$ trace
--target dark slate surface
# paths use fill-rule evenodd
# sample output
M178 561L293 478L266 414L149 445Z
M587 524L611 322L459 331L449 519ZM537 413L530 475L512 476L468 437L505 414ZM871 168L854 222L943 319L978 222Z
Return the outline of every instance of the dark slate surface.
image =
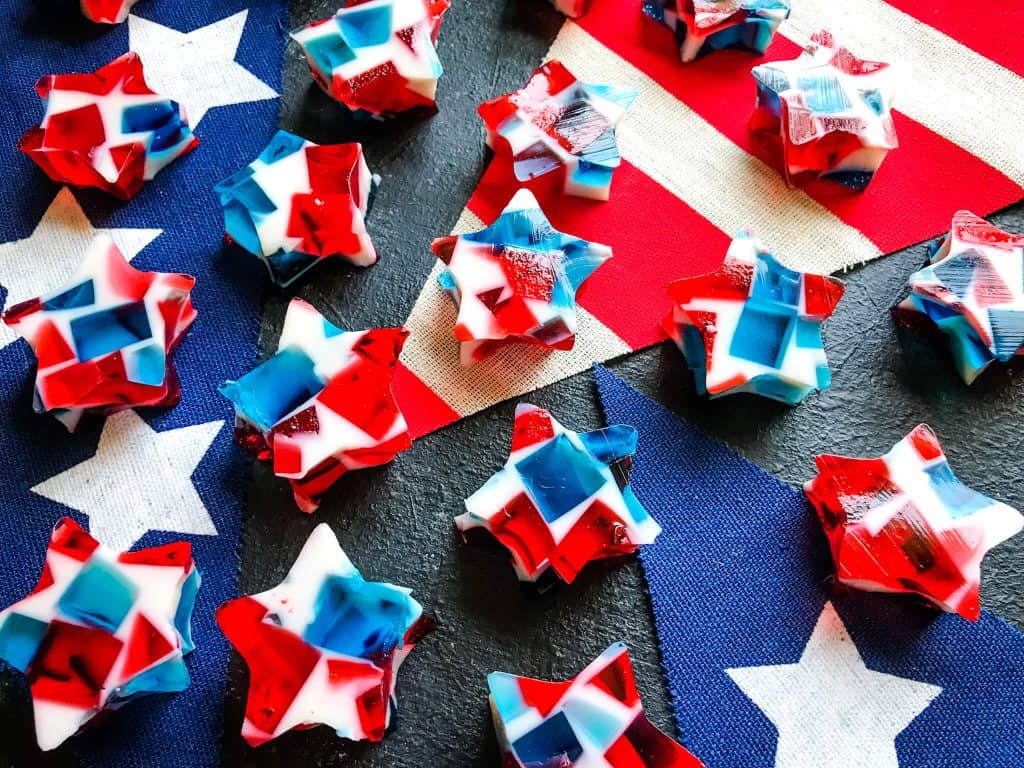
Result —
M340 742L325 728L287 735L255 751L238 738L248 677L237 657L232 662L223 763L230 766L498 766L498 754L486 704L486 673L497 669L553 679L571 676L614 640L628 642L648 713L655 723L674 734L642 572L637 561L594 564L570 587L538 599L521 590L503 552L491 547L461 544L450 523L463 502L506 458L514 403L505 403L425 438L390 466L348 475L332 490L318 513L308 518L295 509L286 483L275 480L265 465L255 467L239 585L242 593L263 590L282 578L311 529L327 521L365 577L407 585L441 623L403 665L399 686L400 710L393 730L381 745ZM679 353L666 343L613 363L613 371L790 482L800 483L813 473L813 455L827 451L865 456L882 452L918 422L927 421L938 431L955 469L966 483L1024 509L1021 463L1024 392L1019 381L995 380L964 388L941 351L925 347L908 356L899 344L887 311L926 252L919 245L848 274L846 296L825 334L834 372L834 386L792 409L745 395L714 402L699 402ZM264 356L273 351L288 298L300 294L345 328L397 325L405 319L432 264L429 240L450 230L486 162L476 104L520 85L544 55L562 20L541 0L462 0L446 19L439 46L446 73L439 87L440 114L385 123L353 121L309 83L305 62L296 48L289 47L281 126L320 142L363 140L371 167L384 178L369 224L383 261L366 271L329 263L292 293L268 289L262 343ZM8 677L0 679L0 766L74 765L67 747L42 760L32 747L31 713L20 687ZM983 603L1024 629L1024 541L1023 536L993 552L986 561ZM574 429L593 429L603 424L590 374L583 374L530 395L528 400L552 409ZM329 15L338 3L293 0L295 24ZM1023 204L992 218L1005 228L1024 231Z

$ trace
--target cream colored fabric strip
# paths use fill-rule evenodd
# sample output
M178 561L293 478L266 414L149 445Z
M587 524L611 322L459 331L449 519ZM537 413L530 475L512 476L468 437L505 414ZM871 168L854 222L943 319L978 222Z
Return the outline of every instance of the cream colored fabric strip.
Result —
M509 345L491 357L465 368L459 361L459 345L452 335L457 313L448 296L444 294L436 280L442 268L439 262L432 271L405 324L411 334L402 353L401 361L430 388L462 416L468 416L494 404L540 388L588 369L594 361L603 361L628 353L631 348L586 310L578 308L578 325L576 343L571 351L549 351L523 344ZM453 231L457 234L482 229L485 225L467 208L460 217Z
M898 89L894 106L903 113L966 149L1019 183L1024 183L1024 79L940 32L880 0L801 0L793 5L793 15L781 28L783 34L802 45L818 30L827 29L860 58L891 62L897 67Z
M780 260L792 268L828 274L881 256L879 248L868 238L801 191L789 189L778 172L745 151L649 77L610 50L571 20L562 27L547 57L561 60L579 79L587 82L634 86L639 93L616 132L622 156L729 235L750 227L766 242Z

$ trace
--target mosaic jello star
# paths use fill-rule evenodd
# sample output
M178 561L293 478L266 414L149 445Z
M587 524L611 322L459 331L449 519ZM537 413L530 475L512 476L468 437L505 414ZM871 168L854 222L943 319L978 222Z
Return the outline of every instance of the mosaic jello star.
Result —
M607 201L613 173L622 160L615 139L616 126L637 95L633 88L582 83L559 61L551 61L537 68L523 89L485 102L477 109L487 128L487 143L496 152L493 162L510 163L516 179L523 183L553 173L563 194Z
M236 406L235 440L261 460L272 460L275 475L290 480L297 506L309 513L318 508L322 495L347 471L386 464L412 445L409 432L391 390L396 363L408 333L404 328L381 328L348 333L328 322L314 307L297 298L290 301L276 354L240 379L223 384L219 391Z
M702 768L702 763L647 719L637 688L629 655L624 643L614 643L574 678L565 682L551 682L499 672L488 675L491 709L505 768L565 768L591 766L609 768Z
M1024 520L1018 511L965 486L951 470L936 435L927 425L920 425L881 458L864 459L822 454L815 458L819 474L805 485L806 495L817 511L829 541L839 581L862 590L919 594L945 611L956 613L975 621L980 613L979 589L981 561L988 550L1021 531Z
M578 18L584 15L592 4L593 0L550 0L553 6L561 13L571 18Z
M463 534L477 528L485 530L509 550L519 580L535 583L550 570L563 581L570 584L589 561L634 553L640 545L652 543L661 530L636 499L629 485L629 474L638 434L632 427L616 425L590 432L577 433L563 427L546 409L521 403L516 410L511 452L506 465L465 502L467 512L455 518L456 525Z
M127 17L132 7L138 0L81 0L81 9L86 18L96 23L113 24L123 22Z
M45 104L45 113L40 125L26 132L18 145L53 181L74 186L99 188L122 200L131 199L141 188L144 181L153 179L157 173L177 158L193 149L199 143L189 127L184 107L152 91L145 82L142 62L136 53L128 53L91 74L46 75L37 82L36 89Z
M41 750L55 749L104 710L116 709L146 694L184 691L191 681L182 656L193 650L190 621L200 579L187 542L117 554L99 543L69 518L63 518L54 527L39 583L27 597L0 612L0 657L25 675L33 701L36 737Z
M837 44L828 32L814 34L800 57L790 61L776 61L755 67L752 72L757 84L756 104L749 126L754 135L780 156L784 176L790 186L799 186L815 179L826 179L859 191L864 190L890 150L898 146L890 107L895 94L894 80L888 63L861 60Z
M465 366L483 358L510 342L524 342L555 350L567 350L574 346L577 324L575 296L582 283L612 254L610 247L585 241L554 230L530 191L520 190L490 226L478 232L439 238L432 243L433 252L448 267L439 276L439 284L451 297L458 310L454 336L461 344L461 359Z
M661 322L665 333L677 343L694 375L697 391L712 398L744 391L792 404L797 403L813 390L829 388L831 377L821 338L821 323L831 316L844 292L843 282L831 277L794 271L780 264L762 242L746 231L732 241L723 264L716 272L675 281L667 286L674 310Z
M967 211L959 211L954 216L950 233L931 246L928 264L909 278L910 295L893 310L898 321L914 326L916 319L922 319L946 336L959 373L966 383L970 384L993 363L1004 364L1024 356L1024 235L1008 234Z
M92 242L77 271L64 287L7 308L2 320L27 340L38 361L33 408L40 413L51 413L73 432L85 412L108 414L139 406L170 406L180 400L180 387L172 363L173 352L197 316L189 297L196 279L188 275L137 271L126 260L109 235L98 235Z
M760 55L764 53L783 20L790 15L790 0L644 0L643 10L651 18L669 27L675 35L683 62L688 63L705 54L726 48L746 48Z
M442 19L450 4L447 0L347 0L334 16L308 25L291 33L306 55L313 78L324 91L349 109L377 116L394 114L417 108L435 108L435 92L443 70L435 48Z
M434 621L411 596L411 590L390 584L366 581L344 553L328 525L316 526L284 581L266 592L229 601L219 608L215 617L224 634L245 660L250 677L242 736L251 746L259 746L292 729L305 729L320 724L332 727L342 739L380 741L388 728L396 699L397 674L401 664L421 639L434 630Z
M366 229L365 220L379 179L367 167L360 144L317 145L285 131L280 131L254 162L215 186L224 210L225 227L228 237L264 262L274 282L287 287L323 259L336 256L358 266L367 266L377 262L377 255Z

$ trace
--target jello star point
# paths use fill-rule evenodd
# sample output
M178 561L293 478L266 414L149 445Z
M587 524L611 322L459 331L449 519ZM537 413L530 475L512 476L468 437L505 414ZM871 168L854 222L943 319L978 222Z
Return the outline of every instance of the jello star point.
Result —
M745 391L792 404L797 403L813 390L828 388L831 377L822 343L821 324L832 315L845 289L837 278L792 270L781 264L761 241L749 232L742 232L732 241L722 265L713 273L677 280L667 286L674 310L661 321L664 332L677 343L693 373L698 392L711 398Z
M757 86L757 101L749 125L751 131L780 155L783 172L788 185L797 186L818 179L826 179L858 191L865 189L889 151L896 148L898 144L890 108L895 96L895 83L889 63L862 60L840 45L829 32L815 33L798 59L761 64L752 70Z
M217 610L216 619L222 631L246 662L250 678L242 736L251 746L259 746L292 729L303 729L322 724L333 728L341 739L380 741L384 736L397 703L396 690L398 669L417 643L434 629L435 622L411 596L411 590L390 584L366 581L345 554L330 527L322 523L314 529L284 581L268 591L228 601Z
M75 275L62 287L6 308L2 320L26 339L38 359L33 408L40 413L50 412L72 432L85 412L106 415L138 406L170 406L180 400L180 388L173 364L173 352L197 317L190 298L195 279L189 275L140 271L131 266L109 236L97 235L89 246Z
M461 359L465 366L489 355L499 347L511 342L524 342L555 350L564 350L573 348L577 326L576 294L583 282L612 254L608 246L582 240L554 229L530 191L519 190L491 225L481 231L436 239L432 244L433 252L446 266L437 279L459 310L453 335L461 344Z
M83 15L92 22L104 24L116 24L124 21L137 0L80 0L80 4Z
M435 108L436 84L444 71L435 48L443 16L450 6L448 0L347 0L334 16L307 25L293 32L291 36L301 47L307 58L312 76L321 89L350 110L361 111L380 117L418 108Z
M55 182L100 189L122 200L128 200L142 188L143 184L176 159L194 149L198 142L190 127L184 107L152 90L146 82L142 59L136 52L130 52L92 73L46 75L37 82L36 89L45 106L45 112L39 125L26 131L17 147L27 155Z
M103 711L120 708L142 695L179 692L188 688L190 680L183 657L194 649L190 623L200 579L187 541L118 554L103 545L69 518L63 518L54 526L39 583L25 598L0 612L0 657L26 676L33 704L37 742L42 750L55 749Z
M634 88L581 82L560 61L554 60L540 66L521 90L483 102L477 110L487 129L487 143L495 152L494 163L509 164L516 180L523 184L544 177L559 193L598 200L608 200L614 170L621 164L621 158L616 139L616 128L638 94Z
M960 375L970 385L989 367L1003 365L1024 357L1024 235L1005 232L967 211L959 211L954 216L950 233L931 246L928 264L909 278L909 296L894 309L896 320L905 322L923 318L933 328L945 336Z
M980 612L979 588L982 559L989 550L1021 531L1024 518L1017 510L968 487L952 472L935 431L922 423L880 458L859 458L831 455L816 456L818 475L804 485L807 496L818 513L830 545L839 581L863 590L917 594L944 610L976 621Z
M129 262L163 232L160 228L95 228L69 188L62 186L30 234L22 239L0 244L0 283L7 291L5 306L11 306L27 298L41 295L56 285L64 283L73 275L80 262L82 254L97 234L105 235L111 238ZM0 349L18 338L17 333L5 324L0 324Z
M454 520L463 534L478 528L487 532L509 550L518 579L532 583L551 573L570 584L585 565L593 560L634 553L640 545L651 544L662 530L637 499L629 485L629 472L638 441L635 428L617 424L595 431L578 433L565 428L546 410L523 402L516 409L510 457L504 466L465 502L467 511Z
M316 510L324 493L346 472L389 463L398 453L411 447L411 437L391 388L398 357L409 333L404 328L380 328L350 332L334 326L307 302L294 298L288 308L277 353L238 380L224 383L219 391L235 405L235 440L259 458L272 461L275 474L290 481L297 505L307 513Z
M647 718L638 692L629 654L624 643L614 643L572 679L564 682L549 682L502 672L494 672L488 676L491 710L503 758L502 765L511 768L588 766L612 768L703 768L702 763L682 746L654 726Z
M369 266L378 260L364 222L380 178L369 172L360 143L320 145L280 129L268 145L253 162L215 185L223 210L227 238L263 261L274 283L287 287L324 259L336 257L358 266Z
M666 26L674 32L677 41L682 62L688 63L708 53L727 48L745 48L757 54L764 53L782 22L789 16L790 0L644 0L643 9L648 16Z

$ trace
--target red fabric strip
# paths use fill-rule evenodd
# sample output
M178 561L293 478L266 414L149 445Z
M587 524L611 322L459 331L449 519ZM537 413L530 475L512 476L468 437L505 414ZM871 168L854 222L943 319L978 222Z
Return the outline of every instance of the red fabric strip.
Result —
M995 62L1024 77L1024 4L1016 0L972 0L968 2L937 2L933 0L887 0L888 4L943 33Z
M829 182L806 187L804 191L843 220L861 231L885 252L894 251L946 231L954 211L963 207L984 215L1024 198L1024 188L970 153L902 114L894 115L901 147L890 153L866 192L857 195ZM591 35L653 79L743 149L774 166L774 159L749 135L747 124L756 91L749 70L759 62L795 58L801 49L791 41L778 35L762 60L740 50L719 51L688 65L680 64L672 32L644 16L631 0L598 0L579 23ZM827 232L822 232L823 247L827 247ZM695 151L684 146L679 151Z
M663 339L658 323L671 307L665 288L671 280L715 270L723 259L732 235L725 233L635 167L625 162L615 171L609 202L602 202L553 194L530 183L552 225L562 231L587 240L610 245L614 256L586 280L577 296L578 302L635 350ZM492 161L467 207L487 224L494 220L518 186L506 163Z
M412 438L416 439L458 420L462 417L428 387L419 377L399 362L396 368L392 389L401 410L406 420Z

